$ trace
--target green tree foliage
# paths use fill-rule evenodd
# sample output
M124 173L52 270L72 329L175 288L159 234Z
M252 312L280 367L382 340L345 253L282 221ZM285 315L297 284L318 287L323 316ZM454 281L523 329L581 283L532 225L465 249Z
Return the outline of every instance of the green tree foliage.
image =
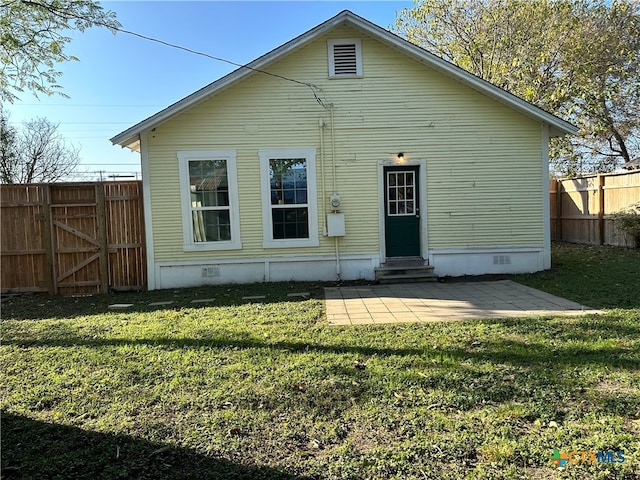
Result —
M17 100L19 94L27 90L35 95L61 93L61 88L57 82L62 72L56 71L56 64L79 59L65 52L65 48L72 39L64 34L72 30L83 31L88 28L98 26L109 28L114 32L121 25L116 21L114 12L106 11L96 2L89 0L0 0L0 100L11 102Z
M10 124L8 116L3 109L0 109L0 183L8 184L21 183L44 183L64 180L75 173L80 163L79 149L68 145L58 131L58 126L43 118L39 118L25 123L23 129L17 129Z
M551 154L555 169L565 175L574 175L582 171L610 171L622 163L630 161L640 153L640 26L640 3L632 0L616 0L612 2L581 0L419 0L414 7L399 12L396 23L396 31L414 43L490 82L578 125L582 131L574 138L558 139L552 143Z

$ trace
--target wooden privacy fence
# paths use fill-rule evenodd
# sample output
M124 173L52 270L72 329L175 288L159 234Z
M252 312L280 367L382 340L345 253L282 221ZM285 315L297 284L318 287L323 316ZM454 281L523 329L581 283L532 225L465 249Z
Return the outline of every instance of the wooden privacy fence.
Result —
M45 292L55 294L76 294L105 293L110 290L140 290L146 287L144 224L143 219L141 181L129 182L109 182L52 184L2 185L0 189L1 266L0 285L2 292Z
M623 173L593 175L579 178L550 181L550 199L552 240L559 240L577 243L600 245L635 246L635 241L633 237L620 230L612 219L611 215L640 200L640 170Z

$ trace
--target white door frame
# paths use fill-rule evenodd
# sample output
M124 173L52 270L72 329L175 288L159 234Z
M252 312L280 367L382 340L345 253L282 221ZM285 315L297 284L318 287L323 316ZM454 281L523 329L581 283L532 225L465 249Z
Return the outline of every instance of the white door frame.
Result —
M427 165L425 159L417 159L400 162L392 160L382 160L378 162L378 201L379 233L379 245L380 263L386 262L385 217L385 207L384 202L385 196L384 167L418 166L419 170L418 174L419 188L420 228L420 256L424 259L428 259L428 247L427 197L426 171Z

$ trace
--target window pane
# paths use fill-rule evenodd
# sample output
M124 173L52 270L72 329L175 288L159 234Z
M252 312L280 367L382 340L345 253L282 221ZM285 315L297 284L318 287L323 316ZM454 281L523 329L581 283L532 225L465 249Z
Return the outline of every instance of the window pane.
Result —
M395 186L396 184L396 174L394 173L389 172L388 175L388 185L391 186Z
M229 210L197 210L193 212L193 220L194 242L231 241L231 230Z
M308 208L272 208L273 239L286 239L309 238L308 217Z
M386 198L387 204L387 215L395 216L406 215L414 215L416 212L416 193L417 195L415 172L411 171L397 171L395 172L387 172Z
M226 160L199 160L197 161L189 161L189 176L192 206L196 207L221 206L229 206L229 192Z
M414 210L414 202L412 201L408 201L406 204L406 212L407 214L411 214L415 213Z
M307 204L307 182L306 159L302 158L296 159L269 159L270 176L271 202L274 205L290 204Z

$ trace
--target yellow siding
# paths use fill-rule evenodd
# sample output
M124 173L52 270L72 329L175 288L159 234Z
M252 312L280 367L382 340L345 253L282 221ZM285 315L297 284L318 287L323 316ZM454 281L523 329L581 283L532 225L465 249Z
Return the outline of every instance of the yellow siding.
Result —
M381 160L391 160L396 152L404 152L408 160L426 160L427 170L426 186L429 248L512 246L542 246L543 236L541 128L540 124L353 30L339 29L269 66L269 71L318 86L323 101L334 105L337 185L346 219L347 236L340 240L342 254L377 254L380 250L378 165ZM333 239L322 237L322 208L318 202L320 247L264 249L258 150L268 148L316 147L318 201L326 200L333 189L331 128L324 129L325 182L327 191L321 192L321 153L319 119L330 125L330 113L317 103L310 88L257 73L147 133L156 262L222 258L333 254ZM177 150L236 149L237 155L242 251L183 252ZM363 79L328 79L327 38L362 38Z

